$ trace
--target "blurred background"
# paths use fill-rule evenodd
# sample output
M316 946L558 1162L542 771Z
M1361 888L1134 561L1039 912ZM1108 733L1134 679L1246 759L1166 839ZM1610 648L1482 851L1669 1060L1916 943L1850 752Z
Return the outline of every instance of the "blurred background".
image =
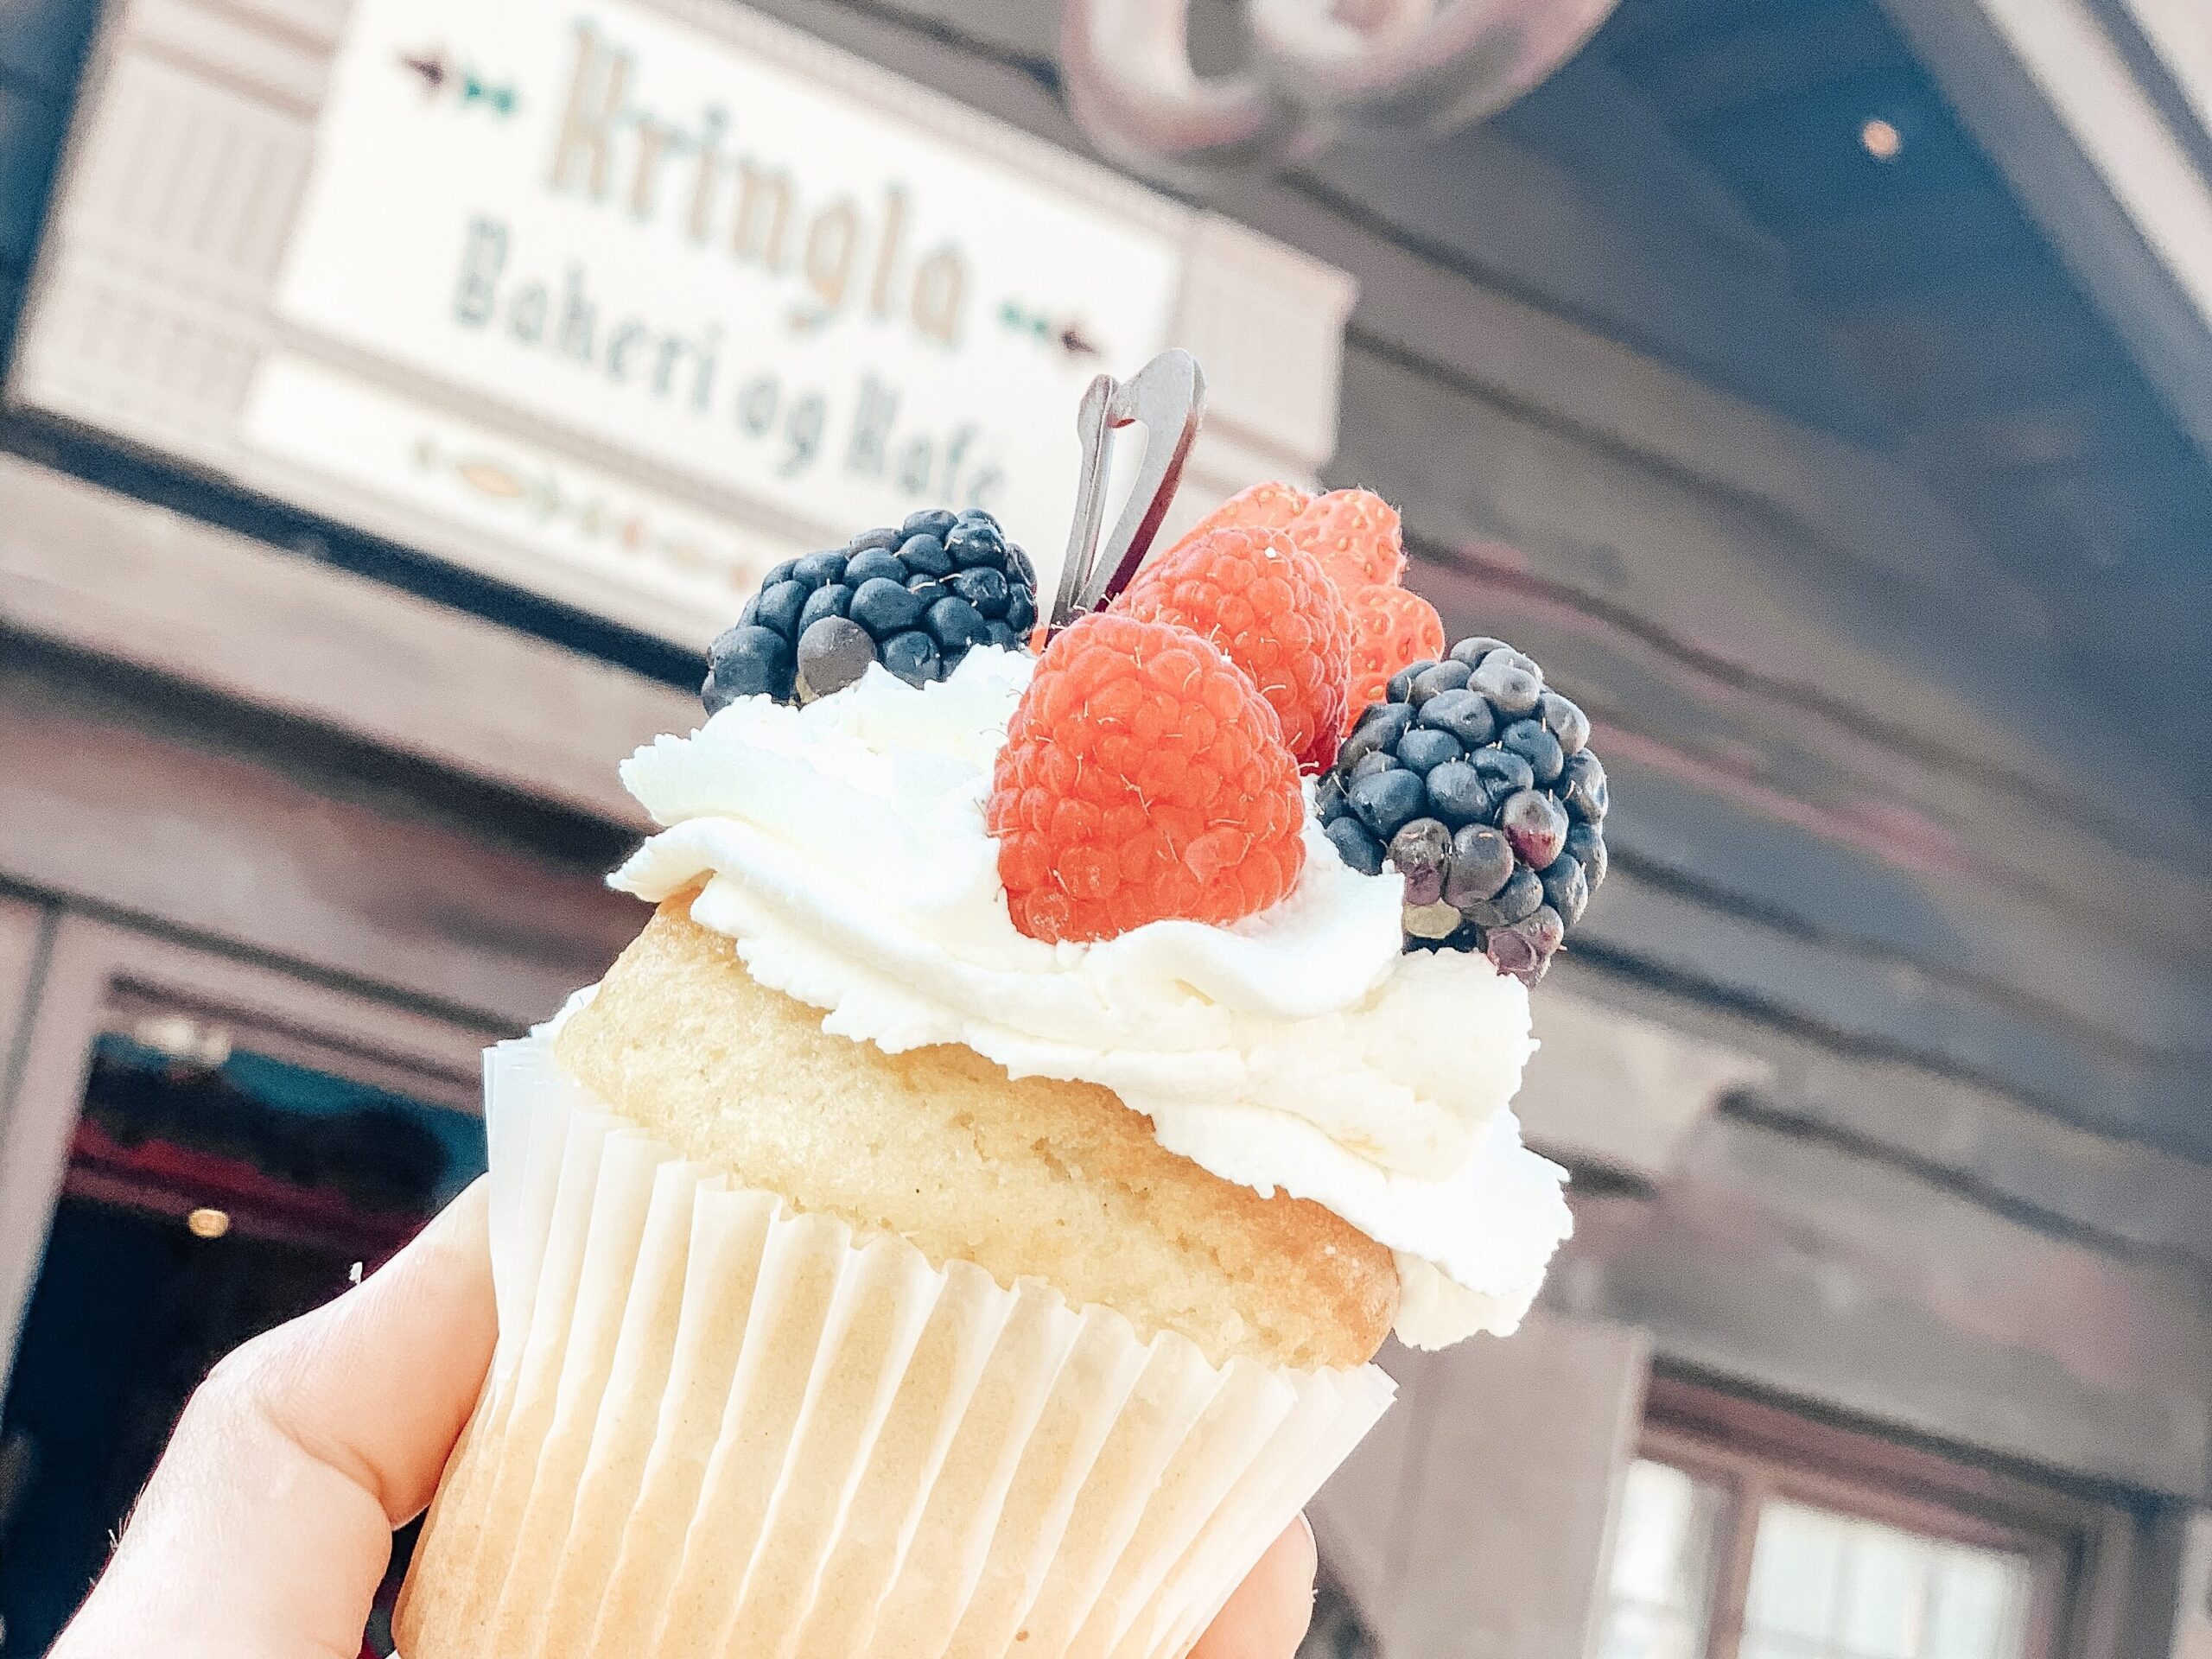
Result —
M640 830L613 764L645 736L692 724L702 652L769 563L922 505L990 505L1051 570L1065 538L1081 387L1177 343L1205 363L1211 406L1178 512L1275 476L1376 487L1402 508L1418 586L1452 632L1507 636L1593 715L1613 785L1613 874L1535 1001L1544 1043L1521 1098L1533 1142L1573 1169L1578 1231L1522 1335L1385 1358L1403 1402L1315 1505L1325 1581L1307 1659L2163 1659L2212 1653L2212 10L2191 0L0 0L0 1655L35 1659L82 1594L184 1396L216 1354L373 1267L481 1166L474 1057L597 976L639 919L600 880Z

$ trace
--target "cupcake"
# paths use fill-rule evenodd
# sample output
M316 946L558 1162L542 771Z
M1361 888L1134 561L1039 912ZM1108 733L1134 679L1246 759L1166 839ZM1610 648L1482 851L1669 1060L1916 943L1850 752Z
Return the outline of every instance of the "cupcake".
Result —
M1391 1397L1373 1356L1389 1334L1429 1347L1515 1327L1568 1225L1560 1171L1523 1148L1509 1103L1531 1047L1527 995L1603 873L1603 774L1580 766L1587 725L1501 641L1446 649L1434 613L1401 588L1396 517L1371 495L1265 487L1233 500L1111 602L1029 648L1038 609L1029 563L986 512L929 512L776 570L712 656L704 724L632 756L623 779L661 828L612 879L654 907L636 942L553 1022L486 1055L498 1356L429 1516L396 1625L406 1659L526 1655L1179 1656Z

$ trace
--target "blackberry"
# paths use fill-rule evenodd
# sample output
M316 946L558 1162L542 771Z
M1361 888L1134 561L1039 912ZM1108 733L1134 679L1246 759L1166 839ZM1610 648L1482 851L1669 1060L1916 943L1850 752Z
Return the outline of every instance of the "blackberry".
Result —
M1404 769L1384 770L1351 782L1345 791L1350 810L1379 839L1389 841L1402 826L1421 816L1427 801L1421 779Z
M1430 728L1418 726L1404 734L1396 746L1395 755L1399 765L1426 775L1448 761L1458 760L1466 753L1462 744L1450 734Z
M988 512L973 509L918 511L899 525L864 531L842 546L782 563L771 570L734 626L713 643L702 696L709 715L743 696L764 695L785 702L811 701L855 683L874 661L915 686L945 677L976 644L1020 649L1038 620L1034 566Z
M1385 700L1370 705L1344 741L1336 764L1316 788L1315 808L1327 836L1348 866L1366 874L1395 869L1405 880L1405 949L1480 950L1501 971L1535 983L1583 913L1608 868L1602 824L1609 804L1604 766L1587 747L1590 723L1580 707L1545 685L1540 666L1502 640L1481 635L1459 641L1442 658L1410 663L1389 681Z

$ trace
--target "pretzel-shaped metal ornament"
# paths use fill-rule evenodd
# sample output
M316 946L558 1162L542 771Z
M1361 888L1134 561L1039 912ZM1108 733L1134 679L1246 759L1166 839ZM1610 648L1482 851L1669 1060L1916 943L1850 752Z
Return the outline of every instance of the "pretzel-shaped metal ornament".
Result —
M1188 351L1173 347L1154 359L1125 383L1103 374L1093 378L1078 407L1077 430L1083 447L1081 479L1068 550L1049 624L1052 632L1111 601L1135 576L1165 518L1202 418L1205 383L1198 361ZM1145 427L1145 447L1135 483L1110 537L1100 544L1114 430L1133 424Z

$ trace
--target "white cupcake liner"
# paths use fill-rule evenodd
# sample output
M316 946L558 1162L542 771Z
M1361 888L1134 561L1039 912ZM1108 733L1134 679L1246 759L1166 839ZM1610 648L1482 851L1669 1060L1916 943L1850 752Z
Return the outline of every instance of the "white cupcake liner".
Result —
M680 1157L562 1075L543 1040L505 1043L486 1055L493 1259L500 1336L484 1393L434 1502L403 1603L397 1634L407 1659L938 1659L938 1656L1167 1659L1188 1650L1240 1579L1388 1406L1393 1385L1377 1368L1306 1373L1239 1359L1217 1368L1180 1336L1141 1340L1124 1317L1027 1281L1009 1289L964 1261L938 1269L906 1241L800 1213Z

